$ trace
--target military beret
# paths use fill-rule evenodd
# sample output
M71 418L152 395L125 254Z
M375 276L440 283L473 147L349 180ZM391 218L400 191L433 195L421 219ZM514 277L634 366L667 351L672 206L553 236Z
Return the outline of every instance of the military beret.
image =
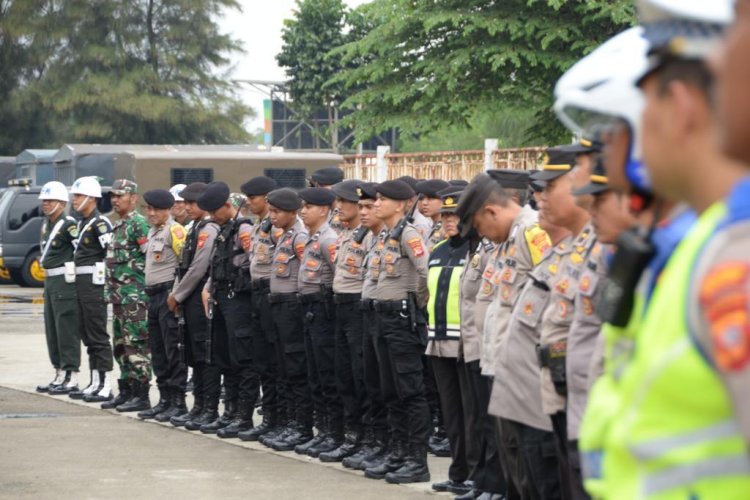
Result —
M336 184L331 189L336 196L346 201L357 203L359 200L359 196L357 190L362 181L354 180L347 180Z
M433 198L439 198L438 192L450 186L449 183L441 179L431 179L418 182L416 185L415 191L428 197Z
M287 188L281 188L272 191L266 195L268 203L279 209L286 211L297 211L301 206L301 201L299 196L293 189Z
M415 196L415 192L406 182L399 180L390 180L379 184L375 188L376 192L387 198L395 200L408 200Z
M464 188L460 186L450 186L438 192L438 196L442 201L440 212L443 213L455 213Z
M419 182L420 181L411 176L406 175L400 177L394 180L396 180L401 181L405 183L410 186L412 190L416 191L416 186Z
M344 178L344 174L343 170L337 167L327 167L316 170L311 177L312 182L321 185L330 186L342 181Z
M448 183L453 186L465 187L469 185L468 181L461 179L455 179L448 181Z
M331 206L336 199L336 194L330 189L319 187L313 187L300 190L298 194L301 199L307 204L319 206Z
M227 184L220 181L209 183L196 201L200 209L207 211L215 211L222 207L228 200L230 195L230 190Z
M608 179L601 157L596 162L592 170L590 177L590 183L578 189L573 192L574 196L579 196L588 194L595 195L603 193L609 190L610 188L608 184Z
M188 185L180 192L180 196L186 201L195 202L201 194L206 190L207 184L200 182L195 182Z
M360 183L357 189L357 193L360 200L371 199L377 199L377 183Z
M144 201L149 205L157 209L169 209L174 205L175 201L174 196L169 191L162 189L154 189L148 191L143 194Z
M486 173L504 188L511 189L525 189L528 187L529 179L529 172L521 170L505 169L496 169L494 170L488 170Z
M130 193L137 193L138 184L131 180L125 179L119 179L114 181L110 190L110 194L118 195L122 195Z
M532 180L550 181L564 175L572 170L576 164L576 154L565 150L565 146L557 146L546 149L545 162L541 170L531 175Z
M490 194L498 185L487 173L481 173L474 177L467 187L463 191L459 203L455 210L456 215L460 217L461 231L461 235L466 238L473 226L473 218L475 213L484 205Z
M257 176L242 184L241 189L242 193L248 196L254 196L265 195L277 188L277 184L275 180L266 176Z

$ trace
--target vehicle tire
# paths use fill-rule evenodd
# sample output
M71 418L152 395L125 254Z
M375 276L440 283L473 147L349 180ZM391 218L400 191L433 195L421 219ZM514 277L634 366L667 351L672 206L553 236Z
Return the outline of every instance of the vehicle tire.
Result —
M44 283L44 271L39 260L41 253L39 250L33 250L26 258L20 271L20 281L16 281L19 285L26 287L43 287Z

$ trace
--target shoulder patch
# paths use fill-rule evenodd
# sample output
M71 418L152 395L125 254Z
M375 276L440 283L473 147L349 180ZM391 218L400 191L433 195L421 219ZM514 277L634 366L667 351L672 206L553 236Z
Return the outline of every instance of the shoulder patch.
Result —
M411 248L413 253L415 257L420 257L425 254L424 247L422 241L422 239L417 237L407 240L407 245Z
M551 243L548 234L538 226L534 226L525 230L524 234L531 257L533 266L535 266L542 260L544 256L551 248Z
M202 249L205 245L205 243L209 235L205 231L201 231L198 236L197 241L197 248Z
M181 225L176 224L171 226L170 231L173 237L180 240L184 239L186 235L184 229Z
M108 226L105 222L101 221L96 224L97 232L98 230L99 234L104 234L108 232L110 228Z

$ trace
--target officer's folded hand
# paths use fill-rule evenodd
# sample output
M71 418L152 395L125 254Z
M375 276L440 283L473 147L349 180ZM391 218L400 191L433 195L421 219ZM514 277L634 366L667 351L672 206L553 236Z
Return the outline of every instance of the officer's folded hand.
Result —
M170 312L177 313L177 310L179 306L178 302L176 300L172 294L170 294L167 299L167 305Z
M204 309L206 316L208 316L208 302L210 298L210 294L208 290L203 290L201 293L202 301Z

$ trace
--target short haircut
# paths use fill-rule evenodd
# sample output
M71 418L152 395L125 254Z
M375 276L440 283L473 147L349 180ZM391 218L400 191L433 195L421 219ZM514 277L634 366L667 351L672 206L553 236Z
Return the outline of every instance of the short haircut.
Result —
M713 77L705 62L697 60L686 60L672 57L665 60L661 67L657 70L655 75L659 85L659 90L662 94L666 93L669 84L675 81L681 81L701 91L707 99L710 99L713 82Z
M511 201L515 201L514 199L518 190L503 188L499 183L495 182L484 203L484 205L490 204L495 205L506 206Z

